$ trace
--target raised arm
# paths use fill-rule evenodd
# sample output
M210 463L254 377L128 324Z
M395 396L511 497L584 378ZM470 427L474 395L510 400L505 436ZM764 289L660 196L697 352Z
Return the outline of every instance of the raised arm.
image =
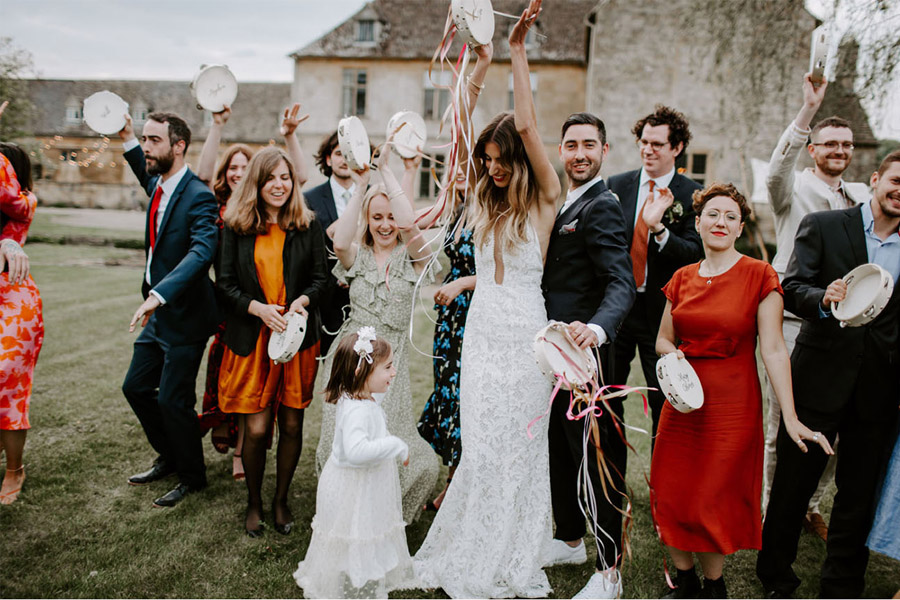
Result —
M370 171L367 164L364 170L359 172L351 170L351 177L356 184L355 190L348 201L343 213L334 224L333 247L335 254L345 269L350 269L355 261L358 249L358 244L356 240L359 224L359 220L363 199L366 193L370 176Z
M307 166L299 140L295 133L297 126L309 118L309 114L300 115L301 104L295 102L291 107L285 108L282 123L280 127L280 133L284 138L288 155L294 165L295 171L299 185L304 185L309 178Z
M416 222L416 214L410 201L388 165L387 157L379 159L379 171L385 186L394 220L399 230L401 238L408 246L408 252L413 261L417 271L424 267L423 259L430 255L431 251L429 246L425 241Z
M491 62L493 54L493 45L490 43L485 45L475 47L470 50L477 56L476 64L471 74L467 77L464 88L465 100L460 107L459 115L462 132L469 132L471 117L480 94L484 87L484 81L487 70ZM468 150L461 135L457 142L457 152L459 159L458 165L466 165L468 158ZM471 172L470 176L474 179L475 174ZM475 139L471 139L473 147Z
M229 106L225 106L222 112L212 113L213 121L203 146L200 154L197 172L197 176L213 190L215 183L215 168L224 125L229 120L232 111Z
M552 220L556 210L556 202L560 193L559 179L549 159L537 127L536 115L531 86L525 43L527 33L539 15L542 0L531 0L511 32L509 38L510 53L513 77L515 126L523 141L528 158L536 177L539 194L539 208L542 220L546 212Z

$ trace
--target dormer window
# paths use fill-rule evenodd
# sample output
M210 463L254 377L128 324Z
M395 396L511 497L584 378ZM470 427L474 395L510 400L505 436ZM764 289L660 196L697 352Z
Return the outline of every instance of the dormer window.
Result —
M357 35L356 40L358 43L369 44L375 43L375 21L372 19L362 19L357 21Z
M81 107L77 105L70 105L66 107L66 123L72 125L77 125L81 124L83 116Z

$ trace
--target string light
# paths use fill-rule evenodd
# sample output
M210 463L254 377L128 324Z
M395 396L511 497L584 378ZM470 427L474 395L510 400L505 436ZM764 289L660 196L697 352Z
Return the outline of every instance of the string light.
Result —
M95 163L102 153L108 149L110 144L110 139L105 136L100 140L92 144L93 151L89 151L88 147L82 147L80 153L85 155L78 161L78 151L61 149L62 153L58 159L68 165L83 168L89 168ZM43 143L42 147L44 151L51 150L57 147L58 144L63 141L63 137L59 135L55 135L51 141ZM105 163L97 162L95 167L100 168L106 167ZM108 166L115 167L118 163L111 161ZM34 151L30 155L35 156Z

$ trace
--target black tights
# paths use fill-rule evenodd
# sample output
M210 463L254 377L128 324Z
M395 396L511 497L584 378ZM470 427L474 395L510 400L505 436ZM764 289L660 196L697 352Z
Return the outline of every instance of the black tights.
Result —
M292 522L292 514L287 504L288 491L302 450L302 436L304 409L295 409L282 405L278 408L277 419L279 433L277 447L276 470L276 488L273 500L273 507L275 522L282 525ZM269 427L271 423L271 409L267 408L259 413L245 416L246 420L242 456L248 492L248 500L246 522L247 529L256 529L262 519L263 509L261 490L265 466Z

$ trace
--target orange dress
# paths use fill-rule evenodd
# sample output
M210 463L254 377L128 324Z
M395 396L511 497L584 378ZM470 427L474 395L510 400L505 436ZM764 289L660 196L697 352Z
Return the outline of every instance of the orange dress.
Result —
M782 293L775 270L767 263L744 256L728 271L710 280L698 274L699 263L686 266L678 270L663 290L672 305L672 316L676 340L702 383L705 404L699 409L687 414L680 413L667 403L663 408L652 458L650 479L652 512L663 544L685 551L730 554L740 549L761 549L761 494L763 459L763 433L761 391L756 359L757 321L758 306L773 290Z
M44 336L44 327L42 315L42 302L35 282L30 275L21 283L14 285L10 283L7 272L0 272L0 430L26 430L30 428L29 408L32 392L34 369L41 349ZM22 192L12 166L4 155L0 153L0 208L2 228L0 232L0 239L11 238L23 246L37 205L37 198L30 192Z
M260 412L274 402L276 406L281 403L291 408L302 409L308 405L312 398L317 367L318 343L299 352L288 363L276 364L268 357L268 343L271 331L266 325L262 324L255 349L247 356L239 356L225 346L220 370L218 401L222 411L228 413L252 414ZM257 235L254 247L254 261L259 281L267 303L287 306L283 272L283 251L286 234L278 225L269 223L267 234Z

